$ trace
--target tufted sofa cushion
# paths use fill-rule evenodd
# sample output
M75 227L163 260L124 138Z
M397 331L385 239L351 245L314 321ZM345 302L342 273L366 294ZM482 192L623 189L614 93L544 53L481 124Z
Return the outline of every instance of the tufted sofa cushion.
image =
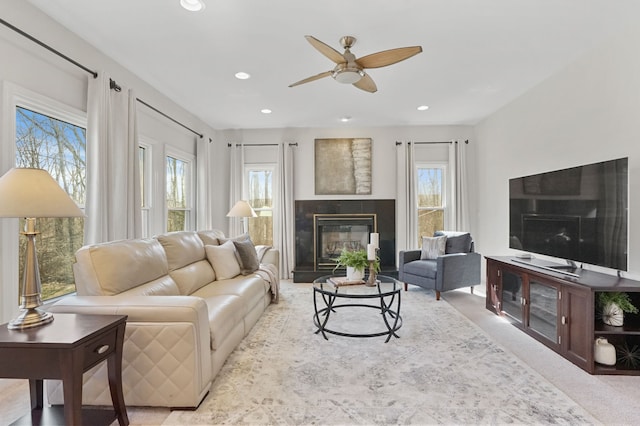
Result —
M196 232L190 231L180 231L157 236L155 237L162 245L166 253L169 269L169 274L176 283L182 295L189 295L200 288L216 280L215 271L206 259L204 244Z
M149 239L125 240L86 246L76 252L77 263L73 265L78 295L102 295L109 296L117 294L136 288L142 284L146 284L143 289L139 289L142 294L175 295L179 294L176 284L168 275L168 265L164 250L157 240Z
M220 281L211 286L207 286L193 293L193 296L201 297L206 300L213 296L229 294L237 296L242 302L242 306L239 313L242 315L246 315L250 309L260 302L264 300L264 295L269 292L269 284L256 274L245 276L240 276L230 279Z
M199 296L204 300L208 307L210 330L210 344L212 350L217 350L231 333L234 328L240 324L242 324L246 309L244 308L243 301L238 296L225 294L217 295L211 295L204 297L201 293Z
M205 245L219 245L219 239L224 239L225 237L224 233L220 230L212 230L205 230L196 232Z
M165 250L170 271L172 271L194 262L205 258L204 244L195 232L189 231L178 231L154 237L161 243Z

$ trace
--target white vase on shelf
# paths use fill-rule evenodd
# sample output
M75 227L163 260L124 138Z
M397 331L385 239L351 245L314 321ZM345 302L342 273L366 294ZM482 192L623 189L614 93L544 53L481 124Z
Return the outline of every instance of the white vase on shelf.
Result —
M596 338L594 345L594 360L598 363L606 365L612 366L616 364L616 351L614 346L605 338Z

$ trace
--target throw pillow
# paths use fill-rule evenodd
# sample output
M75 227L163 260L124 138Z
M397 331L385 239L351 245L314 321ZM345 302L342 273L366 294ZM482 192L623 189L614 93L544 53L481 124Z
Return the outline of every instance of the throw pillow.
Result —
M214 270L218 280L233 278L241 274L241 270L237 260L235 247L232 241L228 241L223 244L218 246L210 245L206 245L205 249L208 259Z
M440 236L438 237L422 237L422 243L421 260L431 259L435 259L440 256L445 254L445 249L447 238L446 236Z
M257 255L256 249L251 239L247 237L247 239L240 241L232 241L235 247L241 270L242 275L246 275L255 272L259 266L259 261Z
M455 253L469 253L471 249L472 238L469 232L438 231L433 235L437 236L441 236L443 235L447 237L445 252L446 254Z

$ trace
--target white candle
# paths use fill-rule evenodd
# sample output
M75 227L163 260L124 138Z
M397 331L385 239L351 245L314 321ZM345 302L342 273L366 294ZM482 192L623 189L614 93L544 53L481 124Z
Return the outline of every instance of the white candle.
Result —
M376 249L379 248L379 233L371 233L370 236L370 242Z
M367 256L368 260L372 261L376 259L376 254L375 250L376 250L373 244L367 244Z

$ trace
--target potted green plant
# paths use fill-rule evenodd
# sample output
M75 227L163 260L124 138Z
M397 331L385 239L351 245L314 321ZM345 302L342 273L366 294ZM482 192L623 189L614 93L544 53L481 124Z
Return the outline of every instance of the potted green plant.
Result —
M634 306L629 295L623 292L599 292L597 295L597 304L601 312L603 323L614 326L622 326L624 319L624 313L639 313L638 308Z
M369 267L369 262L366 250L347 250L346 248L341 251L339 258L332 259L337 263L333 270L334 272L340 267L346 267L347 271L347 279L356 281L364 279L364 272L365 268ZM380 268L379 260L377 257L374 263L375 272L378 272Z

